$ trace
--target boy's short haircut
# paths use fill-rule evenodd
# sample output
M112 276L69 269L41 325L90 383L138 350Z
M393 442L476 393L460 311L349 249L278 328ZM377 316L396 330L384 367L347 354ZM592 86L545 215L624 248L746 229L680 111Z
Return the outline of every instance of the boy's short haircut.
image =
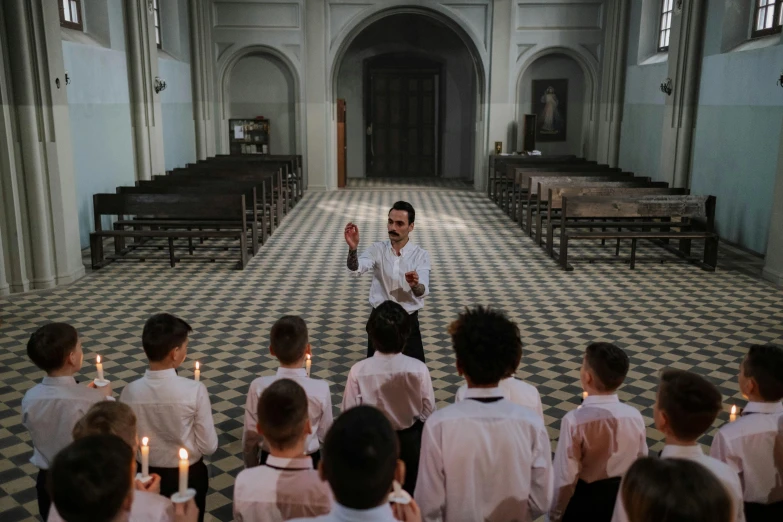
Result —
M144 327L142 337L143 348L150 362L158 362L163 360L168 356L171 351L185 343L192 328L187 322L173 315L166 313L162 313L151 316L147 321Z
M387 354L398 353L402 352L411 330L411 323L410 316L400 304L390 300L383 303L373 310L367 323L366 329L373 346L376 351Z
M667 369L662 372L658 390L658 408L666 414L672 431L677 438L684 441L695 441L708 430L722 408L722 395L716 386L697 374L683 370Z
M281 379L274 382L262 392L257 405L258 422L265 438L272 447L283 450L294 446L303 434L304 426L308 418L308 399L305 391L299 384L290 379Z
M395 473L399 451L397 435L386 416L379 410L370 406L357 406L346 411L337 418L328 433L324 442L322 463L324 476L329 483L337 502L350 509L363 510L374 508L382 504L390 491Z
M764 401L772 402L783 400L783 348L771 344L766 345L755 345L751 346L743 363L741 370L746 378L751 378L755 380L758 386L759 392Z
M612 344L604 342L591 343L585 350L585 359L587 364L597 381L596 386L601 392L607 392L616 390L623 382L628 372L629 366L629 359L626 353L618 347Z
M270 335L270 343L278 360L283 364L293 364L300 360L305 352L308 341L308 331L306 323L300 316L283 316L273 325Z
M519 328L503 313L488 307L478 306L472 309L467 309L459 315L458 319L450 324L448 331L451 337L457 360L465 373L475 385L488 385L497 383L502 379L512 376L518 367L522 354L522 344Z
M131 407L124 403L116 401L101 401L94 404L87 412L75 425L72 432L74 440L91 435L106 435L111 434L121 437L129 446L134 447L137 443L137 419Z
M130 467L134 464L134 455L132 449L120 438L115 435L90 435L75 441L57 454L50 471L50 488L53 502L62 518L70 522L111 522L119 513L133 486Z
M32 334L27 344L27 355L36 366L48 373L63 367L66 357L76 348L78 341L78 333L74 327L65 323L50 323L39 328Z

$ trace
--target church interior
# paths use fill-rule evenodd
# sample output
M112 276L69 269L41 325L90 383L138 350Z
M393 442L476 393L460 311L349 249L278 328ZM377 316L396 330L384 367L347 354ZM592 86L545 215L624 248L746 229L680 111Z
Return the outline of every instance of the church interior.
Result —
M258 376L274 374L279 362L269 353L270 328L284 314L305 319L312 348L312 375L329 383L336 418L350 368L366 356L369 279L348 277L343 229L349 221L361 229L360 250L385 239L388 210L395 201L409 201L417 211L411 240L428 250L432 260L431 287L420 316L423 347L439 410L452 403L462 383L447 327L467 307L484 304L505 312L520 328L524 353L515 377L537 387L553 452L563 416L581 405L580 367L587 344L606 340L624 349L631 361L619 398L642 413L651 455L664 446L653 412L661 369L686 369L712 382L722 394L723 408L700 442L707 452L715 434L745 402L736 379L749 346L783 342L783 2L779 0L190 0L3 0L0 4L0 521L39 521L32 439L22 421L22 398L44 375L24 349L33 331L47 322L66 322L77 328L85 355L79 382L93 379L98 354L115 398L148 367L140 336L146 320L159 311L174 314L194 327L180 376L192 378L198 360L220 444L206 460L210 476L206 520L233 521L233 480L242 469L242 422L248 385Z

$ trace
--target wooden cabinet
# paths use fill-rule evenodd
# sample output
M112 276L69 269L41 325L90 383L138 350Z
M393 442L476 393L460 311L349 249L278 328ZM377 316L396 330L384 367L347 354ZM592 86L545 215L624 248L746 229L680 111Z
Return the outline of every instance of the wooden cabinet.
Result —
M229 119L229 133L230 155L270 155L270 137L269 133L270 125L269 119L258 118L254 119Z

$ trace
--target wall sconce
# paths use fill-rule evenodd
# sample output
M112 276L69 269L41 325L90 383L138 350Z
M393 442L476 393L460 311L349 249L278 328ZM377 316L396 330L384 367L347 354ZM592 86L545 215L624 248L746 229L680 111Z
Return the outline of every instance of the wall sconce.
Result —
M783 71L782 71L776 83L782 88L783 88Z
M661 91L663 92L667 95L671 95L673 91L673 83L671 78L667 78L660 86Z
M156 76L154 80L154 87L155 93L159 93L164 90L165 90L167 85L166 84L165 80L163 80Z
M67 71L65 71L65 77L64 75L65 81L65 86L70 85L71 81L70 77Z

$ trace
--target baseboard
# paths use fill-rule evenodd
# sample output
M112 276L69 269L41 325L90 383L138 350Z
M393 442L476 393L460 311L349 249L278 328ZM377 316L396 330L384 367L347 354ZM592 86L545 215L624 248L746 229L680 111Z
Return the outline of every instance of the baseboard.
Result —
M65 275L57 276L57 286L66 285L70 284L82 278L86 273L84 265L80 263L79 267L71 273Z
M765 267L762 271L762 277L766 280L778 286L783 287L783 272L773 270L770 268Z
M324 185L309 185L306 191L311 192L326 192L330 190Z

